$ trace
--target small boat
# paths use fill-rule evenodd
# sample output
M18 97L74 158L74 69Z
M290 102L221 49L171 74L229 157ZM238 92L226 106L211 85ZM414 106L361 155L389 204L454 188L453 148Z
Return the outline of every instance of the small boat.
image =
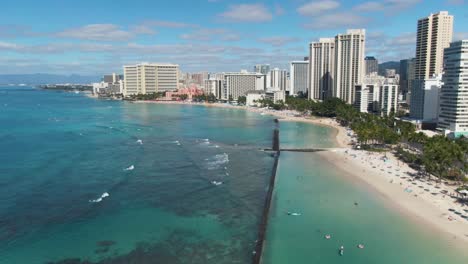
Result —
M344 253L344 248L342 245L339 250L339 253L342 257Z
M326 239L330 239L331 237L332 236L328 234L326 235L325 236Z
M363 244L359 244L357 247L360 249L364 249L364 245Z

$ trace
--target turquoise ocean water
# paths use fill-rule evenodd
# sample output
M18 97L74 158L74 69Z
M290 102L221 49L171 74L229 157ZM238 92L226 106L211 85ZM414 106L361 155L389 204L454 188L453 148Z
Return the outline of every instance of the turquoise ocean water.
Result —
M468 249L458 244L457 240L453 240L429 227L421 220L409 219L380 195L369 189L366 184L345 175L347 172L340 170L316 153L300 153L282 152L279 163L263 255L263 264L302 263L345 263L349 264L370 263L392 264L397 263L422 263L426 264L453 263L468 263ZM333 147L332 143L324 141L314 144L318 147ZM290 216L286 212L298 212L301 216ZM344 256L339 255L340 246L344 246ZM288 141L288 135L283 133L283 141ZM357 244L363 244L366 248L358 249ZM324 236L328 234L332 236L328 241Z
M24 87L4 87L0 92L0 263L230 263L250 263L274 158L258 149L270 147L273 124L271 117L239 110L190 106L142 104L90 99L81 94L40 90ZM282 153L268 231L263 263L465 263L466 257L437 235L407 220L386 205L378 196L351 182L331 165L314 154ZM333 132L328 128L293 122L280 122L282 146L291 147L333 146ZM345 256L339 257L336 250L340 243L346 246ZM355 250L356 243L366 243L366 250ZM300 217L287 216L286 211L302 212ZM323 239L323 233L331 233L334 237L329 242ZM106 192L110 195L98 203L92 202ZM355 199L361 204L357 210L352 203ZM211 181L224 182L217 187Z
M249 263L256 238L269 178L271 174L273 159L269 154L258 150L270 146L273 125L272 118L237 110L188 106L141 104L90 99L81 94L9 87L0 89L0 259L0 263L80 263L84 261L109 263ZM98 203L92 202L106 192L110 195ZM216 187L211 181L224 182ZM134 170L124 170L132 166Z

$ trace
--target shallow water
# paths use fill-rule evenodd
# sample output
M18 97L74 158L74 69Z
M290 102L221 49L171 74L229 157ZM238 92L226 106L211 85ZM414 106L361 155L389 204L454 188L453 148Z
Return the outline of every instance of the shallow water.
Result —
M298 153L282 152L279 164L263 255L263 264L288 263L380 263L384 264L399 263L468 263L468 252L456 244L456 240L450 240L429 228L401 214L378 194L368 188L364 183L354 181L316 153ZM344 245L344 255L340 257L338 249ZM301 216L291 216L286 212L298 212ZM357 244L363 244L366 248L358 249ZM324 237L328 234L332 237L328 240Z

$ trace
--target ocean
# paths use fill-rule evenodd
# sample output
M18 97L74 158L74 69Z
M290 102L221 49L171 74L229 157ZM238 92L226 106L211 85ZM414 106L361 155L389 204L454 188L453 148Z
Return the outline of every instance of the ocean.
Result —
M273 118L238 110L191 106L141 104L117 101L98 100L70 92L44 91L32 88L8 87L0 89L0 210L0 263L128 263L183 263L250 263L273 163L273 156L260 150L271 146Z
M274 159L271 154L261 150L271 146L274 117L233 109L185 105L142 104L89 98L82 94L56 91L45 91L27 87L0 87L0 259L0 263L100 264L127 263L251 263L252 256ZM280 159L263 254L264 263L466 263L466 255L428 229L417 225L389 206L378 195L345 177L334 166L313 153L294 153L282 152ZM330 128L295 122L279 122L282 147L334 147L334 131ZM345 245L345 256L339 256L337 250L340 244ZM365 249L357 250L356 243L365 243ZM333 234L331 241L323 238L325 233ZM288 212L300 212L301 216L289 216ZM353 201L359 201L359 208L354 207Z

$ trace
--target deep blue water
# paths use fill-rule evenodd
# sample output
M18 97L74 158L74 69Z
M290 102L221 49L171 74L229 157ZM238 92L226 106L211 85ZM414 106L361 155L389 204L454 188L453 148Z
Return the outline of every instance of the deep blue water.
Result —
M192 106L142 104L91 99L81 94L41 90L24 87L4 87L0 92L0 263L80 263L86 260L96 263L156 263L249 263L253 249L273 161L270 154L258 150L270 146L274 118L238 110ZM98 199L105 191L110 195L97 204L89 201ZM224 182L217 187L211 181ZM134 170L123 170L132 166Z

